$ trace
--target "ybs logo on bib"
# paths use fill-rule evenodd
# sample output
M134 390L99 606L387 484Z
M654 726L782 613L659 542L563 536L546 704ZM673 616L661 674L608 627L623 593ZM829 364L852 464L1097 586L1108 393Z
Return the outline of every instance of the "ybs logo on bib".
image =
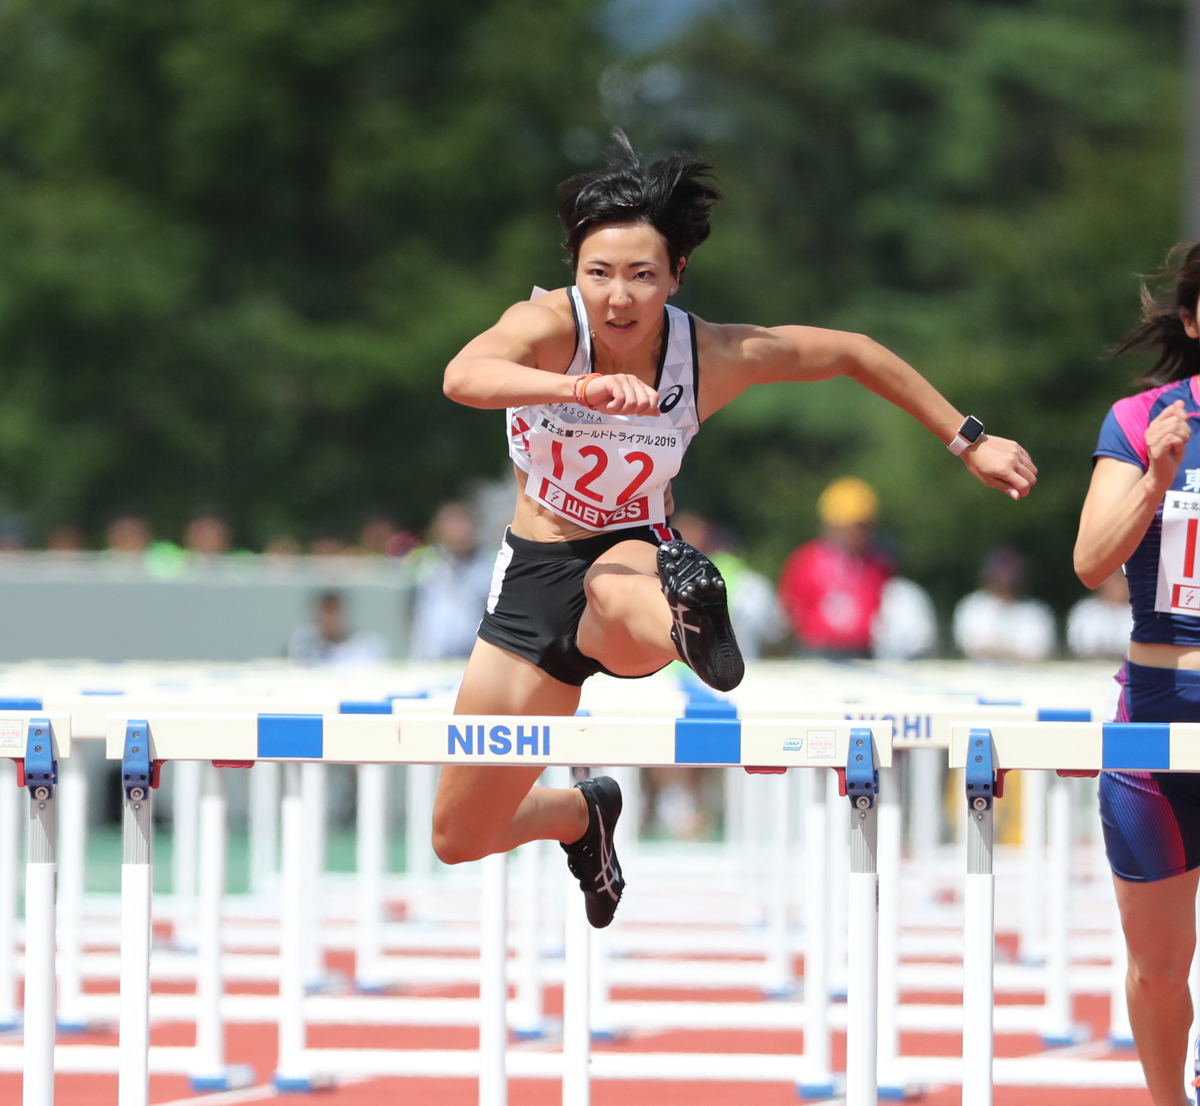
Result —
M1200 524L1200 493L1168 491L1163 500L1162 534L1155 608L1157 612L1200 617L1200 561L1198 555Z

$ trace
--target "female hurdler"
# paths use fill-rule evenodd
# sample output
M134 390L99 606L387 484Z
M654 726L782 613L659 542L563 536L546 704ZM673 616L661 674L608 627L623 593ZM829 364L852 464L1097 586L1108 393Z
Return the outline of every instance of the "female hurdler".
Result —
M1116 677L1117 693L1109 714L1119 722L1200 722L1200 591L1196 560L1197 520L1200 516L1200 437L1191 429L1200 413L1200 331L1196 320L1200 290L1200 245L1192 245L1178 265L1164 269L1173 286L1158 300L1143 290L1144 319L1115 351L1152 350L1159 354L1155 365L1137 383L1149 389L1116 401L1100 430L1091 482L1083 508L1074 559L1079 578L1092 589L1123 568L1127 577L1134 622L1127 657ZM1128 950L1127 996L1130 1021L1148 1087L1157 1106L1182 1106L1189 1102L1182 1080L1192 1014L1188 980L1195 942L1197 881L1200 874L1200 773L1102 772L1099 793L1103 831Z
M915 417L955 452L978 480L1019 499L1036 483L1036 468L1018 443L987 436L977 419L966 418L904 361L864 336L801 326L712 325L668 305L693 252L709 235L709 211L720 195L708 184L710 166L683 154L644 167L619 131L608 167L563 183L560 210L576 284L515 305L452 360L444 373L445 395L477 408L508 409L508 441L517 483L516 513L499 552L487 608L455 707L460 714L572 715L587 677L600 671L627 678L646 676L681 658L708 684L723 691L738 685L744 669L726 611L723 580L710 561L669 531L670 483L699 424L754 384L815 381L846 374ZM560 841L583 891L592 926L610 924L624 885L611 842L622 799L615 781L601 776L564 791L533 786L540 767L448 766L443 769L434 813L433 846L447 864L471 860L539 838Z

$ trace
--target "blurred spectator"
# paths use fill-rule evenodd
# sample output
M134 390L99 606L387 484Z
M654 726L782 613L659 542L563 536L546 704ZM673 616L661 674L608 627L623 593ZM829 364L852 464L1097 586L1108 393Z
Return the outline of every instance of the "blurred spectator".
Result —
M328 526L320 530L311 545L311 553L315 556L343 556L350 552L346 546L341 536Z
M282 535L271 539L264 548L263 552L265 556L279 558L293 557L301 554L304 550L298 540L288 535Z
M56 552L80 552L83 548L83 539L80 527L72 523L66 523L57 527L52 531L47 540L47 549Z
M26 529L24 521L19 515L7 515L0 518L0 552L16 552L24 549Z
M123 554L144 554L149 547L151 535L149 526L145 518L132 511L123 511L114 516L107 527L106 536L106 546L110 551Z
M382 514L375 514L368 517L360 532L359 551L364 555L396 557L403 557L419 546L419 539L408 530L397 530L390 518Z
M779 596L802 650L829 656L862 657L870 655L872 625L881 602L883 587L893 573L889 557L871 546L879 497L867 483L854 477L844 477L829 484L817 502L823 534L794 551L784 564L779 583Z
M468 656L473 648L479 623L484 613L491 584L493 557L477 549L475 518L467 504L452 502L441 506L430 525L430 545L410 557L417 578L410 654L413 659L428 660Z
M958 604L954 612L953 627L955 644L971 660L991 659L1032 662L1046 659L1055 649L1056 637L1054 617L1049 607L1039 600L1024 598L1025 562L1018 550L1002 546L987 557L981 579L981 589L966 596Z
M879 610L872 624L872 653L875 658L886 660L908 660L927 655L935 651L938 639L936 611L932 599L926 591L913 581L902 577L893 577L883 586Z
M1072 607L1067 620L1067 642L1073 656L1083 659L1122 658L1127 651L1132 631L1132 613L1127 582L1123 571L1119 569L1099 586L1095 593L1082 599Z
M787 623L769 578L753 570L729 548L728 540L721 531L699 515L692 512L677 512L672 516L671 525L680 532L684 540L711 558L726 582L730 615L735 634L744 657L748 659L759 658L774 645L778 645L787 635Z
M342 596L336 592L325 592L318 596L314 605L314 615L312 623L298 627L292 634L288 646L288 658L293 664L347 666L381 663L387 659L386 643L381 635L373 633L350 634L347 626Z
M184 538L184 546L190 552L209 557L222 556L229 552L231 537L229 527L221 517L212 512L204 511L196 514L187 525Z

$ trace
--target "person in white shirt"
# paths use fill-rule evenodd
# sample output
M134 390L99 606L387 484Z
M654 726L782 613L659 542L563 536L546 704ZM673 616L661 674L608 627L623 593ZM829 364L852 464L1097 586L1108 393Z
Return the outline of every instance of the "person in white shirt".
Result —
M352 634L347 627L342 596L332 590L318 596L314 605L314 618L312 623L300 626L292 633L288 647L288 660L294 664L305 665L356 666L378 664L387 660L387 646L382 636L376 633L364 632Z
M410 658L424 661L468 657L474 647L480 620L485 612L493 571L493 557L477 548L475 517L469 507L463 503L453 502L441 506L430 527L430 545L409 556L417 577L410 650Z
M872 656L881 660L908 660L928 655L936 650L938 639L936 611L932 599L926 591L912 580L901 577L892 577L883 586L880 605L871 627Z
M1026 563L1019 552L1009 546L994 550L985 563L980 589L963 598L956 607L953 620L954 642L963 654L973 660L997 660L1027 662L1042 661L1052 654L1056 645L1056 630L1053 612L1045 603L1035 599L1021 598Z
M1074 605L1069 613L1067 623L1067 642L1072 655L1081 659L1118 659L1125 656L1133 627L1133 619L1128 586L1123 570L1119 569L1100 585L1095 594L1084 598Z

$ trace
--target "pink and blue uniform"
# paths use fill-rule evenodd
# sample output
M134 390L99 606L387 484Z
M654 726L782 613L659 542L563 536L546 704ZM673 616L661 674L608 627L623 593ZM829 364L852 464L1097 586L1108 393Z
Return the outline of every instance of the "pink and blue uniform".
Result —
M1115 874L1126 880L1148 882L1164 879L1200 866L1200 775L1147 772L1104 772L1100 780L1100 806L1108 858ZM1200 436L1198 432L1189 442L1175 480L1137 548L1125 565L1134 619L1133 642L1200 646L1200 608L1195 616L1183 612L1192 606L1186 578L1178 585L1174 581L1200 569L1196 546L1197 520L1184 518L1179 542L1164 544L1164 505L1171 501L1173 514L1200 502ZM1117 675L1118 693L1113 720L1143 722L1200 722L1200 672L1142 666L1125 661ZM1189 417L1200 417L1200 378L1191 377L1117 401L1103 423L1094 457L1110 457L1147 470L1146 428L1163 409L1181 399ZM1180 564L1165 562L1174 556Z

